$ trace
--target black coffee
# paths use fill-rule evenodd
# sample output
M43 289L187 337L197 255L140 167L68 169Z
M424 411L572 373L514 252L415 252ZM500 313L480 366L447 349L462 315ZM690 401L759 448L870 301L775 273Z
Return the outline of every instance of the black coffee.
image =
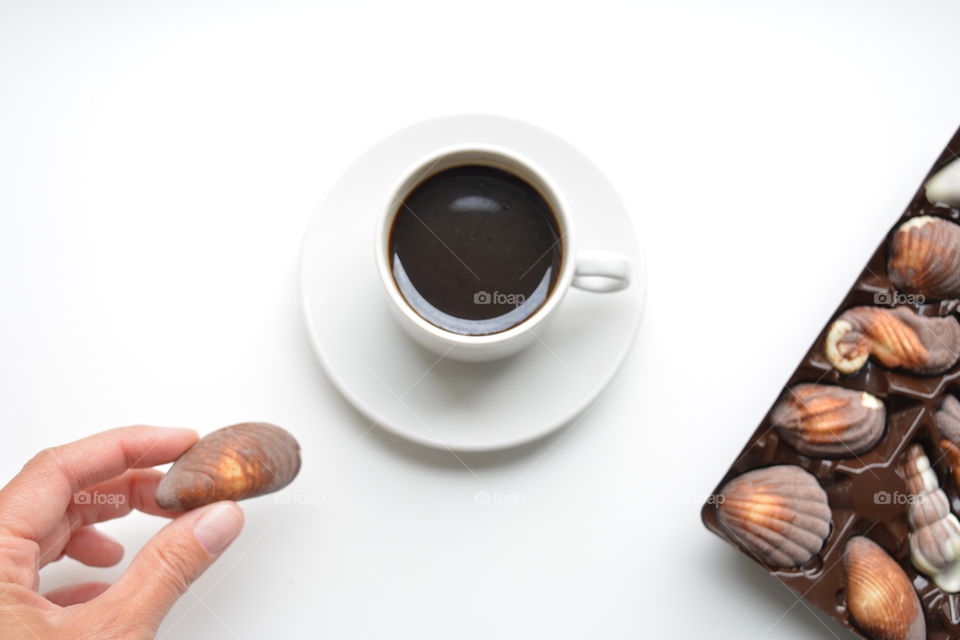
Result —
M535 188L517 176L495 168L471 165L441 171L416 186L399 208L391 232L389 252L394 279L407 302L424 319L445 330L464 335L484 335L504 331L524 321L546 301L557 279L561 261L561 243L556 219L549 205Z

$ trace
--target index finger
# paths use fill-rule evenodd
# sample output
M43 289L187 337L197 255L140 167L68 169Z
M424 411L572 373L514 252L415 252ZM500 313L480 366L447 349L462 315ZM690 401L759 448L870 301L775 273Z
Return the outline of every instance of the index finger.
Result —
M191 429L139 426L130 426L104 431L71 443L43 450L31 459L0 493L0 522L15 533L37 540L58 522L76 492L119 475L128 469L150 467L175 460L198 439L197 433Z

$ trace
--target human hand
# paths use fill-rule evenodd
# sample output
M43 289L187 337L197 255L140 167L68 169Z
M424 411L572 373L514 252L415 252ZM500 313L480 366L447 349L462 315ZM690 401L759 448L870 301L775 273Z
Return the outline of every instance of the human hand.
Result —
M0 639L140 640L153 638L162 620L173 604L238 535L244 522L241 509L234 502L220 502L178 515L160 510L153 497L162 473L149 467L173 461L196 442L198 436L192 430L137 426L109 430L63 446L46 449L34 457L0 492ZM116 565L124 555L122 545L94 529L93 524L126 515L132 510L175 518L142 548L116 583L82 583L39 595L39 569L66 554L87 566L104 567Z

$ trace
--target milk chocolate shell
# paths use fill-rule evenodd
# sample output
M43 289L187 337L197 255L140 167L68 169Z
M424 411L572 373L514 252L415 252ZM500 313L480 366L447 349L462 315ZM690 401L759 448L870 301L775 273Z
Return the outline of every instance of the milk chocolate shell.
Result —
M240 500L276 491L290 483L298 473L300 466L299 444L289 433L279 427L265 423L242 423L215 431L201 439L175 462L156 488L156 501L160 507L167 510L187 510L221 500Z
M917 594L903 569L876 543L862 535L850 539L845 548L843 563L847 576L847 606L856 624L875 640L924 640L926 636L926 625Z
M871 356L888 368L899 368L926 375L942 373L955 364L960 356L960 323L953 317L922 317L908 307L887 308L866 306L850 308L831 324L825 343L825 354L829 362L841 373L851 374L862 368Z
M941 218L930 216L917 216L902 224L895 233L891 245L888 273L891 283L901 292L918 294L927 298L960 298L960 225Z
M814 476L799 467L791 465L779 465L750 471L728 482L717 497L717 519L729 535L770 567L787 568L802 565L819 552L830 531L831 512L826 495Z
M871 394L832 385L816 384L802 384L791 388L774 410L772 421L782 437L802 455L821 457L851 457L865 452L875 445L884 432L885 412L883 403Z

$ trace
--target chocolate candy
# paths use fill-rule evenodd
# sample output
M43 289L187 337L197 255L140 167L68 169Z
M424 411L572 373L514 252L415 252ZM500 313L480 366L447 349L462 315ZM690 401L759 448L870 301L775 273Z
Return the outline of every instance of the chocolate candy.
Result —
M862 638L960 638L960 434L960 213L960 134L958 130L902 216L891 229L799 365L742 452L702 508L704 525L766 568L772 575Z

